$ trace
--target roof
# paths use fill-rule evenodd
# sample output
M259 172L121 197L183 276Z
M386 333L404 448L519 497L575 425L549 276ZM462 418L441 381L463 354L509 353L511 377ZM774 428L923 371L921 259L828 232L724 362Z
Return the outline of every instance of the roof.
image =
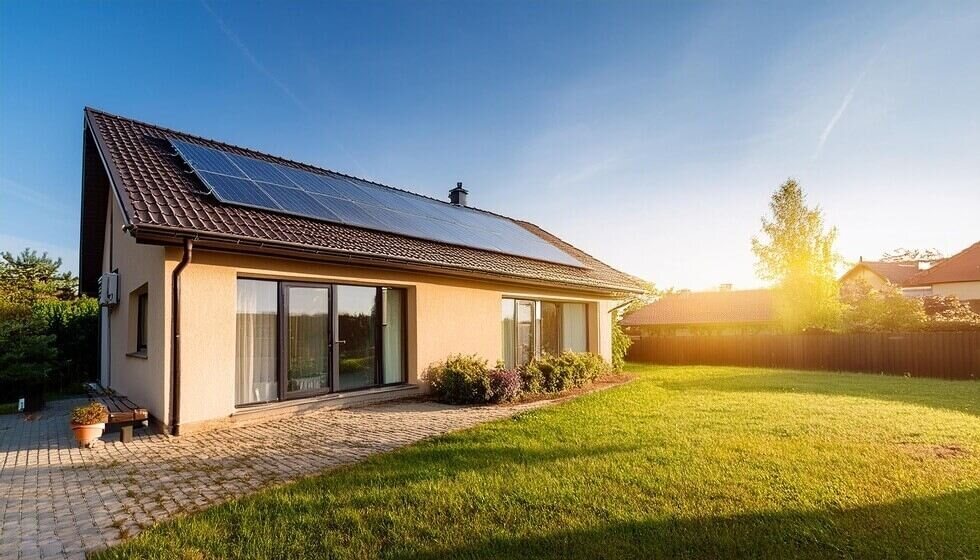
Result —
M167 139L174 138L313 172L327 171L316 167L88 108L85 112L86 133L83 178L80 278L83 291L94 291L101 266L107 190L114 188L125 218L124 228L142 242L179 244L184 237L194 238L198 247L277 255L366 265L416 269L469 276L505 278L524 283L555 285L605 293L642 293L643 281L609 266L533 224L508 218L575 258L584 266L577 267L410 237L253 208L223 204L203 191Z
M935 284L957 282L980 281L980 242L977 242L959 253L940 262L932 267L909 278L905 281L905 286L927 286Z
M625 316L621 323L625 326L684 325L692 324L761 323L776 321L773 302L773 291L766 289L679 293L669 294Z
M842 280L859 270L866 269L892 284L899 286L903 285L907 279L915 275L919 272L919 266L917 261L902 261L896 262L874 261L866 261L862 260L853 266L848 272L843 275Z

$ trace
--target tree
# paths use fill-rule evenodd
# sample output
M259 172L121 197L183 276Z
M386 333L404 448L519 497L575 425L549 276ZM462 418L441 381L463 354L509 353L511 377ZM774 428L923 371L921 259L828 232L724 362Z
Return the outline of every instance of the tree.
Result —
M929 318L928 328L932 330L975 330L980 329L980 314L974 311L969 304L960 300L955 296L936 296L925 299L925 310Z
M15 256L9 252L0 252L0 297L9 303L31 305L38 301L54 299L61 300L70 300L77 296L78 279L69 272L59 272L63 260L50 258L46 252L39 255L36 250L24 249L20 254Z
M844 317L844 325L847 330L853 332L909 332L922 329L927 322L927 318L922 299L905 297L899 287L889 284L875 289L863 280L853 285L847 295Z
M944 258L941 252L934 248L924 249L914 249L898 248L882 254L881 261L886 262L932 261L935 261Z
M787 331L794 332L809 328L834 329L839 325L842 308L838 297L839 291L834 268L840 260L833 247L837 236L836 228L825 229L822 212L819 207L807 208L804 191L794 179L788 179L772 196L769 206L772 216L762 218L762 231L764 238L752 237L752 250L757 259L756 270L761 279L775 282L777 290L776 309L779 320Z

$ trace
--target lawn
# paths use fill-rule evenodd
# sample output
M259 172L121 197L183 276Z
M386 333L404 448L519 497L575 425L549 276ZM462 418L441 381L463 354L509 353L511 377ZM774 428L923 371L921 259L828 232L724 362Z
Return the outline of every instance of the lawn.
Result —
M633 558L637 557L904 558L980 558L980 382L738 368L630 366L639 379L628 385L429 441L160 525L98 557L397 558Z

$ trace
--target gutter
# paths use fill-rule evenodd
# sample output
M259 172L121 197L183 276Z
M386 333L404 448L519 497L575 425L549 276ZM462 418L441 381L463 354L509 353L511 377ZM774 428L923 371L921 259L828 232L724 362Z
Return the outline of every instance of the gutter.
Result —
M181 374L180 367L181 363L180 344L180 307L181 273L192 260L193 240L189 238L184 238L184 246L182 259L172 271L172 318L171 323L172 329L171 349L172 347L171 368L170 430L172 436L180 436L180 386Z
M618 296L624 294L642 294L643 291L634 287L618 286L601 287L583 283L543 280L530 276L489 273L465 267L455 267L423 259L385 256L355 251L337 251L313 247L299 243L284 241L254 240L237 235L214 232L204 233L168 226L142 225L126 225L128 232L142 242L151 242L154 238L161 244L170 244L169 240L191 234L200 241L212 240L218 244L224 244L227 252L252 252L244 248L260 249L267 253L277 253L280 258L304 258L314 261L330 260L352 264L359 262L367 266L396 266L467 278L479 278L497 281L508 279L513 282L583 291L605 296Z

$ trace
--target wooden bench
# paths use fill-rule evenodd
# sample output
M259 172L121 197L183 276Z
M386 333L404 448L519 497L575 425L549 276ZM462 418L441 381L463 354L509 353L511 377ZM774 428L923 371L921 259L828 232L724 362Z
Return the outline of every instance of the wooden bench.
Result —
M120 442L127 443L132 442L133 432L133 427L137 425L146 426L148 422L149 416L147 409L140 407L124 396L104 388L99 383L87 383L86 388L89 399L103 404L108 410L107 425L118 425L120 429Z

